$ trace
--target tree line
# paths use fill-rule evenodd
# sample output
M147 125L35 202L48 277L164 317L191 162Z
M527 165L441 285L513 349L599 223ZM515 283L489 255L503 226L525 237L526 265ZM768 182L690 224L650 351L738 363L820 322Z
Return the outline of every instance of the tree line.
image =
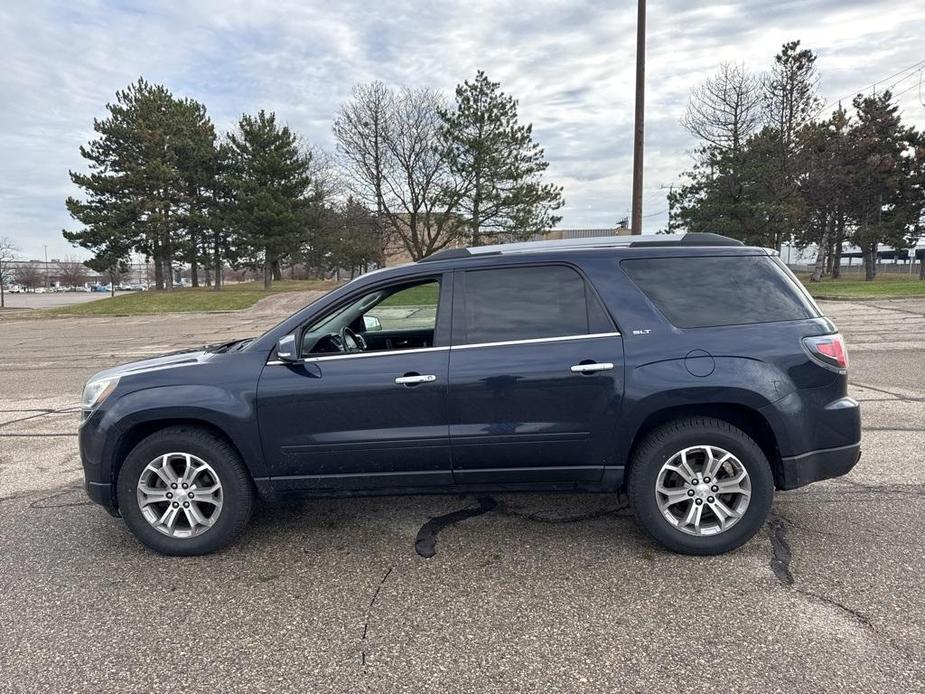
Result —
M816 55L795 41L784 44L767 74L756 74L737 64L723 64L716 74L692 90L682 125L699 140L692 169L683 173L683 185L669 195L672 229L717 232L757 245L778 249L786 242L802 248L814 245L818 250L813 280L818 281L826 273L838 278L844 243L854 244L862 251L866 280L875 278L878 243L898 249L909 248L922 233L925 210L925 134L903 123L893 92L889 90L854 96L850 110L839 103L827 117L819 94ZM919 277L925 279L925 263Z
M70 171L70 178L83 194L66 199L67 210L82 227L63 231L65 239L94 253L86 265L113 278L124 272L132 252L153 260L155 287L171 289L176 264L188 265L193 287L204 283L220 289L225 268L246 267L263 273L265 288L282 277L283 268L298 265L318 273L383 265L388 254L401 249L415 260L458 242L476 246L486 240L523 240L558 223L563 189L543 180L547 164L529 125L518 122L517 102L479 70L474 80L459 84L452 100L427 88L391 88L380 82L355 86L352 97L340 107L332 127L337 150L333 155L309 144L269 111L243 115L229 133L219 134L204 105L190 98L177 98L164 86L140 80L117 92L105 118L94 120L95 138L80 149L87 171Z

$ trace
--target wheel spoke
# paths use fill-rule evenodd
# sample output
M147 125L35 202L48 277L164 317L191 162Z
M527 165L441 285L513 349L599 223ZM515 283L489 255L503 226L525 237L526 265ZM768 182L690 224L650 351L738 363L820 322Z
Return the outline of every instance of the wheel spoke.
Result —
M715 478L717 473L725 461L731 457L731 454L727 453L718 458L713 453L714 449L711 447L706 447L706 462L705 462L703 475L706 477Z
M162 464L158 467L153 467L154 463L153 463L148 466L164 483L168 487L172 484L177 482L178 478L170 466L167 455L162 457Z
M689 510L682 523L683 526L693 526L695 531L699 532L702 514L703 506L692 502Z
M208 487L200 488L194 487L189 490L195 494L194 498L196 502L202 502L214 505L218 505L222 502L216 496L217 492L221 489L220 485L216 484Z
M667 498L661 503L662 508L667 507L690 499L686 490L682 488L667 488L663 486L659 486L657 489L658 494Z
M715 483L718 488L717 494L742 494L750 497L750 489L744 485L747 483L747 474L743 468L739 474L733 477L719 480Z
M194 527L198 525L203 526L212 526L212 521L211 517L207 517L203 514L195 501L186 509L187 517L191 519L191 526Z
M158 503L168 501L167 494L169 490L167 489L150 487L146 485L139 484L138 489L145 497L145 503L147 504Z
M717 518L721 530L725 530L729 521L738 519L739 515L737 512L729 508L724 502L716 498L714 502L710 504L710 507Z
M158 524L162 525L169 530L172 531L175 525L180 509L171 505L167 509L158 521Z
M696 476L689 463L687 459L687 450L683 450L680 455L680 468L684 471L682 474L688 482L695 478Z

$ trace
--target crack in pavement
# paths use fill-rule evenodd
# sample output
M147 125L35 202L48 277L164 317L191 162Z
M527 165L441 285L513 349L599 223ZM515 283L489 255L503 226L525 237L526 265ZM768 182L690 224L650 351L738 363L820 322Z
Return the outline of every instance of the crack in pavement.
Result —
M34 509L46 509L67 507L80 506L87 506L95 503L88 499L81 501L53 503L42 503L79 491L83 488L75 485L75 487L70 487L52 494L35 500L29 503L29 508Z
M925 313L922 313L908 309L892 306L884 306L876 304L871 303L867 305L886 311L892 311L912 315L920 318L925 317Z
M871 631L876 633L876 629L870 619L862 613L832 598L798 587L794 587L794 591L800 594L828 605L836 607L852 617L858 622L858 624Z
M790 566L792 559L792 551L786 536L786 521L780 516L772 514L772 521L770 525L770 538L772 546L773 556L770 562L770 566L774 574L782 584L791 588L794 584L794 578L790 570Z
M27 437L25 438L34 437L76 437L80 434L76 432L68 432L66 433L0 433L0 437Z
M510 509L489 496L477 497L477 506L471 506L433 518L423 525L416 536L415 545L415 552L426 559L436 555L436 547L437 535L443 528L466 519L493 511L501 515L546 524L567 524L593 520L606 517L619 517L629 506L625 502L613 507L570 516L547 515L542 512L526 513Z
M627 503L622 503L614 507L572 516L555 516L541 515L541 512L533 513L524 513L508 509L502 505L496 510L500 515L518 518L540 523L553 524L565 524L593 520L609 516L620 517L620 512L625 510L629 507Z
M366 611L364 618L363 631L361 641L361 664L365 671L367 658L366 645L370 617L373 609L376 603L381 590L386 581L394 569L394 563L385 573L377 586L374 592Z
M795 579L790 567L793 557L792 549L787 538L787 526L795 526L790 520L777 513L772 513L769 528L773 554L770 564L771 569L782 585L801 595L829 606L835 607L851 617L860 626L873 633L878 633L870 618L863 613L842 603L835 599L795 585ZM891 640L886 639L895 647Z
M892 391L856 382L848 382L851 386L863 388L884 394L892 396L900 401L909 402L925 402L925 397L909 396Z
M419 529L415 541L415 550L421 557L430 558L436 555L436 547L437 535L443 528L471 517L478 516L493 510L497 507L496 501L490 496L477 497L477 506L465 508L432 518Z
M863 426L862 431L885 431L887 432L892 431L915 432L925 432L925 428L892 426L888 427L867 426Z
M78 406L68 406L68 407L57 409L44 409L35 414L1 423L0 424L0 428L10 425L44 417L56 414L69 414L79 412L81 408Z

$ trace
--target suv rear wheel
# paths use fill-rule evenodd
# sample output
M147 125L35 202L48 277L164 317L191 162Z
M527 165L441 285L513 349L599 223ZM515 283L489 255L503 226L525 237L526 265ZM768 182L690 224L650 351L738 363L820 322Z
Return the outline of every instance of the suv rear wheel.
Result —
M245 527L251 513L254 494L249 475L236 451L225 441L204 430L186 427L170 427L148 436L131 451L120 470L117 485L119 508L128 527L144 544L158 552L170 555L201 555L218 550L233 541Z
M739 429L724 421L705 417L691 417L670 422L651 432L638 447L631 463L628 484L628 495L638 522L649 535L672 551L686 554L709 555L729 551L748 541L763 524L769 512L773 495L773 478L767 458L756 442Z

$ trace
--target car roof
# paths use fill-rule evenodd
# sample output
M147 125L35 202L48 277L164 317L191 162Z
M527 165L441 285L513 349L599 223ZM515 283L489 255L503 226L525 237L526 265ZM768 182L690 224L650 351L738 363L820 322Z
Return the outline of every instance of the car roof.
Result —
M540 253L548 253L583 250L626 249L684 247L744 247L743 242L717 234L689 232L681 234L632 235L533 241L443 250L421 259L418 263L475 258L484 258L488 256L503 256Z

